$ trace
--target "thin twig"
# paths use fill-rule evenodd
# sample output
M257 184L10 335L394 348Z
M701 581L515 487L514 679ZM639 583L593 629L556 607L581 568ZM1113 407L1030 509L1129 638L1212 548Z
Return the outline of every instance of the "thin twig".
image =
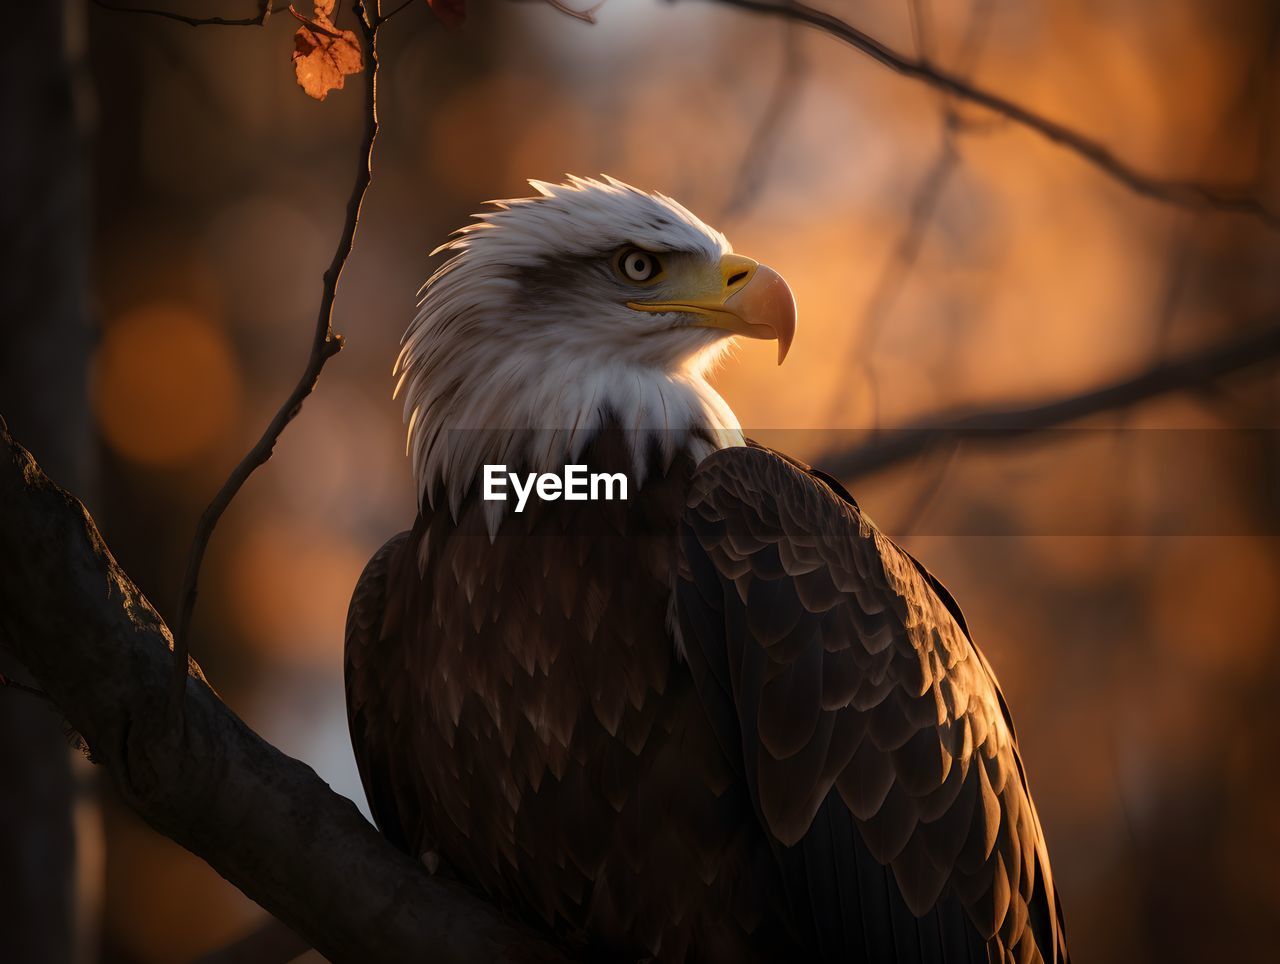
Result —
M846 43L889 68L973 104L989 109L1065 148L1139 195L1189 209L1210 209L1249 216L1276 230L1280 230L1280 216L1252 197L1229 194L1223 188L1194 181L1162 178L1143 173L1116 155L1101 142L993 92L974 85L923 58L908 57L834 15L798 2L771 2L767 0L711 0L718 3L756 13L778 16L810 25Z
M323 277L322 295L308 361L301 377L256 444L235 467L200 518L192 543L180 598L181 606L175 632L172 675L171 710L175 722L180 722L187 677L190 628L198 593L198 579L205 552L218 521L251 474L270 459L276 444L287 425L297 416L305 399L311 394L326 362L343 348L343 338L332 330L332 314L339 280L353 247L362 204L371 179L373 150L378 131L376 96L378 61L376 42L377 28L383 21L376 5L372 8L358 0L356 6L360 28L367 84L363 139L354 183L348 200L345 219L333 258Z
M940 144L936 154L912 193L907 224L900 234L892 254L881 270L849 348L849 365L860 369L870 393L872 408L872 424L879 425L881 400L878 373L874 362L877 341L918 261L935 214L947 186L961 159L957 141L960 133L967 129L955 108L954 98L944 93L941 97L941 123ZM955 68L959 75L967 78L974 71L993 5L992 0L977 0L969 16ZM918 56L925 61L930 58L932 37L926 26L927 16L917 0L911 0L907 6ZM837 417L846 404L843 382L838 385L829 405L828 420Z
M744 150L733 188L720 215L722 221L740 217L748 210L759 194L780 139L780 133L798 101L809 66L803 48L803 40L793 24L789 24L784 36L783 62L772 93L753 130Z
M557 11L574 19L593 25L597 22L595 15L604 4L605 0L599 0L588 8L578 9L571 6L563 0L544 0L545 3Z
M1177 360L1161 361L1129 377L1087 391L1028 404L1001 405L966 411L946 410L904 428L882 432L871 442L826 453L812 462L839 478L849 479L883 470L932 450L937 444L957 439L1002 442L1107 412L1127 408L1149 399L1174 392L1199 390L1226 376L1264 362L1280 358L1280 323L1266 326Z
M878 424L879 393L875 368L872 363L875 345L885 322L891 315L905 284L915 267L938 204L959 160L953 129L949 126L944 128L942 144L935 158L920 180L912 195L908 221L897 241L892 254L882 269L863 312L862 321L850 346L850 363L862 368L864 377L870 387L876 412L873 420ZM847 402L843 379L830 403L828 418L833 418L842 411Z
M10 678L0 673L0 689L10 689L30 695L52 704L53 700L46 692L38 688Z
M922 59L927 59L932 55L928 45L928 31L925 26L925 11L921 4L921 0L908 0L905 4L911 33L917 56Z
M153 16L178 22L192 27L209 26L264 26L274 10L270 0L264 0L260 4L260 13L255 17L249 18L231 19L220 17L198 18L161 9L131 7L121 6L102 0L93 0L94 5L110 12Z
M946 447L942 457L936 465L932 477L921 486L908 508L901 515L901 520L896 527L885 530L895 534L895 539L905 546L918 529L920 521L930 510L940 493L957 453L957 446L953 444Z
M383 26L405 9L420 0L403 0L405 1L385 15L379 14L375 24L375 28Z

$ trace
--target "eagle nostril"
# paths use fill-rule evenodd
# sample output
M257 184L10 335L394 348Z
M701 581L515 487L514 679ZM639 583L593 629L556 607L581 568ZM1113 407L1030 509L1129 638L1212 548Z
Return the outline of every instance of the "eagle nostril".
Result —
M727 279L726 286L731 288L746 278L749 272L745 270L736 273Z

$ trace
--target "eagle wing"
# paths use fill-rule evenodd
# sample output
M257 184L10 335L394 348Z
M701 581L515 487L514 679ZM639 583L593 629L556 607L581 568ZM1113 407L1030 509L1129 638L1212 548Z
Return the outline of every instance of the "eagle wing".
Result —
M348 716L352 745L369 806L378 829L397 847L417 858L414 848L422 841L421 807L415 788L417 772L403 772L409 756L401 750L412 742L408 730L412 675L402 663L405 649L398 643L404 620L403 590L396 585L411 533L405 531L389 540L370 559L358 581L349 607L345 635L345 679Z
M694 474L682 527L677 599L682 640L701 700L725 751L740 769L783 878L791 925L826 959L846 961L1067 961L1067 953L1042 830L1031 800L1004 701L989 667L969 639L956 605L932 576L876 529L839 484L764 448L723 449L704 460Z

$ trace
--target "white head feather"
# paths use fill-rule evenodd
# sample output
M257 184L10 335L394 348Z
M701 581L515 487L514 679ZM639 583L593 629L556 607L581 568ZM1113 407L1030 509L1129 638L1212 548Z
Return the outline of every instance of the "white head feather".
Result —
M732 250L726 238L669 197L638 190L612 178L597 180L572 177L564 185L530 181L538 197L497 201L438 250L453 253L424 285L419 311L405 333L394 373L399 375L396 393L404 390L409 452L421 501L429 504L442 490L454 515L468 490L479 485L484 464L520 465L527 471L559 471L578 456L609 412L633 431L633 486L640 487L649 438L658 437L667 457L684 443L696 445L695 458L743 440L736 417L703 376L731 342L724 331L672 326L670 317L629 309L625 288L612 269L615 254L627 245L716 262Z

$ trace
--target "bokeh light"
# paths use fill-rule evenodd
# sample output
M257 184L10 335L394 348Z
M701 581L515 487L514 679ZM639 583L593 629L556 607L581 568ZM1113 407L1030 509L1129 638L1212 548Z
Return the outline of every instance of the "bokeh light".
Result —
M331 670L342 663L342 628L351 591L368 557L363 546L338 538L324 529L262 518L240 536L228 562L229 589L236 602L234 621L237 628L264 658L274 662L298 664Z
M175 466L192 460L219 442L233 426L239 407L241 386L235 358L222 328L179 305L149 304L108 323L94 363L93 407L102 436L115 452L129 460L159 466Z

